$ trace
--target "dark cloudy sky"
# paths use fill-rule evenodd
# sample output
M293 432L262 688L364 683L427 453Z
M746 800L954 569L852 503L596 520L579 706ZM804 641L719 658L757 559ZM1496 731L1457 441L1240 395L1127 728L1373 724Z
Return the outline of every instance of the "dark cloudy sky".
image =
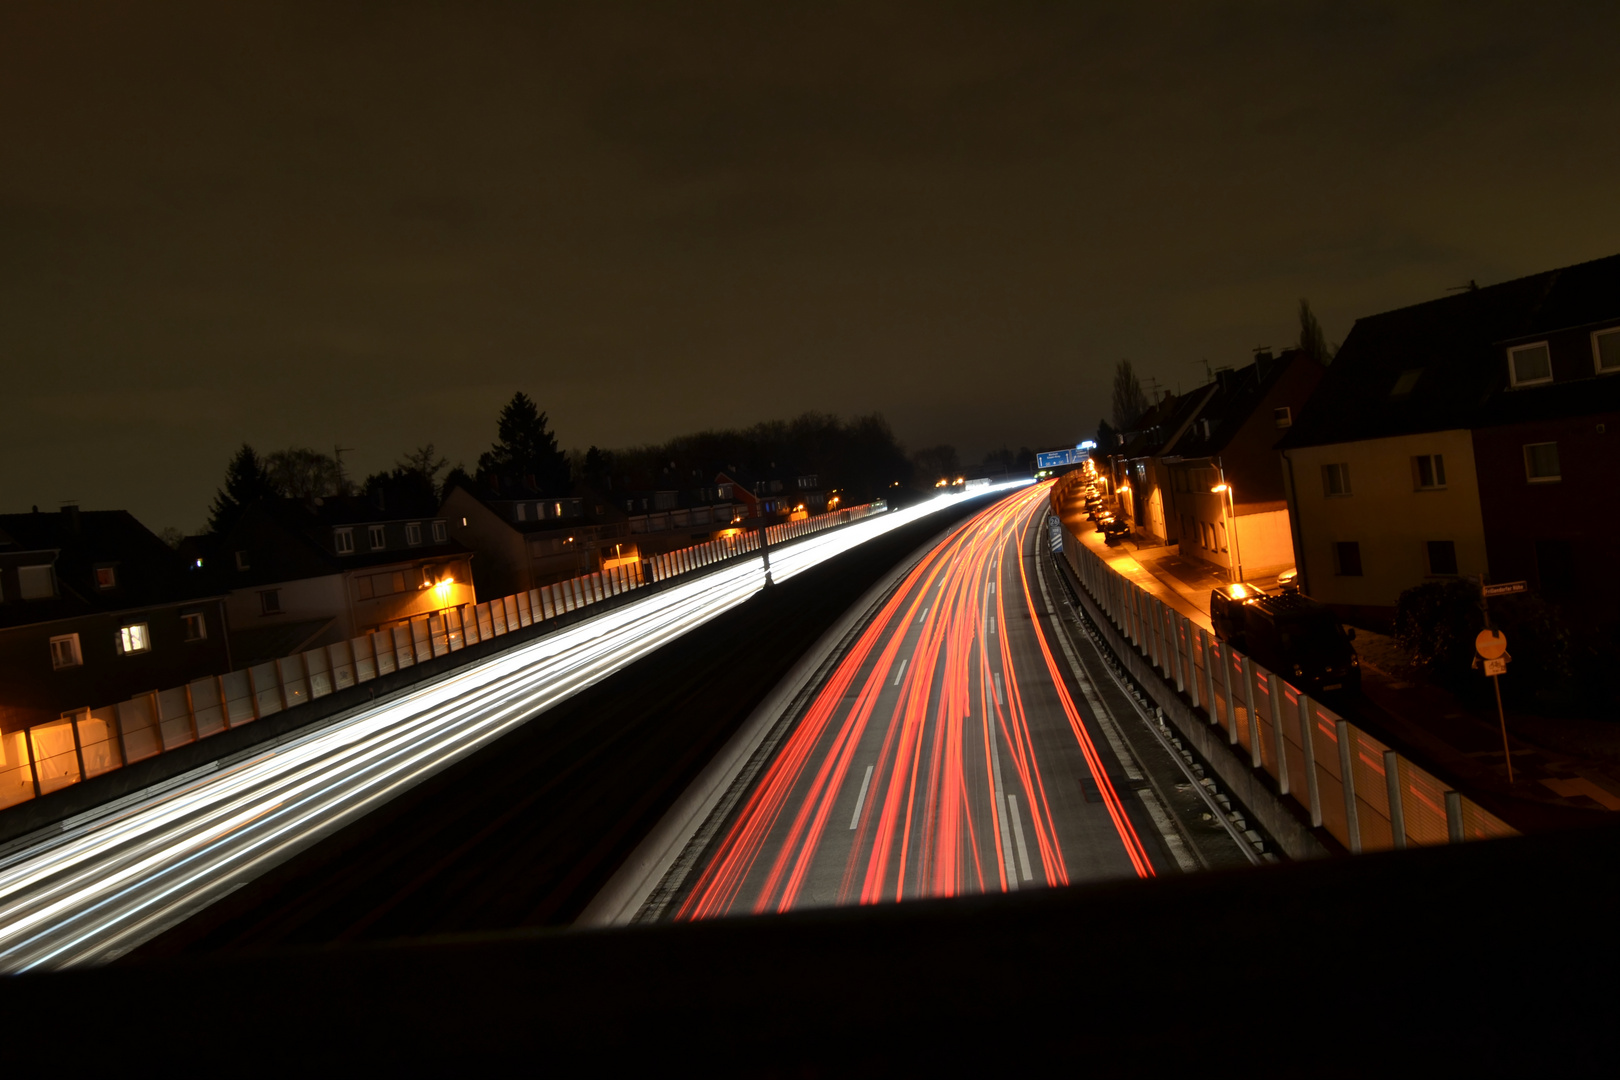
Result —
M1616 5L1583 3L873 4L342 3L5 2L0 25L0 512L76 499L88 508L129 507L151 526L197 527L234 446L345 445L362 473L429 439L469 464L492 436L496 410L519 387L548 409L564 446L615 446L812 410L885 413L911 447L949 440L973 457L989 447L1064 443L1094 430L1114 362L1129 356L1168 387L1193 385L1208 360L1241 365L1254 345L1289 343L1297 297L1310 296L1335 341L1357 316L1431 298L1472 278L1484 283L1620 251L1620 95L1615 88Z

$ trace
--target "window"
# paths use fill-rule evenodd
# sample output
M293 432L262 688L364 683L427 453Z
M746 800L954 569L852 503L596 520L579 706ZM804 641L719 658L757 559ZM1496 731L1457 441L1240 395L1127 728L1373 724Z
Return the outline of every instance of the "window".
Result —
M1407 396L1411 393L1423 373L1423 369L1408 369L1402 372L1392 387L1390 394L1392 398Z
M118 630L117 642L118 652L122 655L130 655L150 651L150 643L147 623L125 625Z
M234 552L235 566L240 571L244 571L250 568L246 551L238 551Z
M1290 407L1280 407L1273 410L1274 421L1276 428L1281 429L1290 427L1292 422Z
M372 599L375 594L373 577L369 576L364 576L356 579L357 594L359 599L364 600Z
M420 545L422 541L422 532L420 523L411 522L406 525L406 538L407 544L413 546Z
M1338 542L1334 544L1335 564L1335 573L1340 576L1362 576L1363 572L1359 542Z
M1455 576L1458 572L1454 541L1426 541L1429 574L1437 576Z
M447 523L444 521L435 521L432 525L432 534L433 542L437 544L442 544L447 542Z
M280 614L283 610L280 602L278 589L259 591L261 614L266 615Z
M1607 330L1599 331L1592 334L1592 344L1596 371L1600 374L1620 371L1620 327Z
M1446 487L1446 476L1442 454L1416 456L1413 460L1415 485L1419 489L1437 489Z
M521 522L526 521L526 505L518 502L515 506L515 520Z
M1556 441L1547 443L1527 444L1523 447L1527 480L1532 483L1561 481L1561 468Z
M79 635L75 633L52 637L49 643L53 669L57 670L82 665L82 658L79 642Z
M116 586L116 571L114 567L108 566L95 568L94 573L97 589L110 589Z
M1347 496L1351 494L1350 473L1348 463L1323 464L1322 471L1324 492L1325 496Z
M1550 352L1546 341L1509 349L1509 359L1511 384L1516 387L1548 383L1553 380L1550 361Z
M183 629L184 641L191 642L205 640L207 636L207 626L204 614L199 613L182 613L181 618Z
M386 540L385 527L381 525L370 525L368 529L368 542L371 550L383 550L386 546Z
M55 595L53 568L48 565L24 566L18 568L20 599L27 600L50 598Z
M336 552L341 555L354 553L354 537L352 528L346 527L334 530L334 543Z

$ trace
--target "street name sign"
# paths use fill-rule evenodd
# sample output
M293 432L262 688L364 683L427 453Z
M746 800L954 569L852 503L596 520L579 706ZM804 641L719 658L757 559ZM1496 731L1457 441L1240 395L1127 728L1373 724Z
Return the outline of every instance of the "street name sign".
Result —
M1487 597L1527 592L1527 585L1525 581L1512 582L1486 585L1483 588L1483 595Z

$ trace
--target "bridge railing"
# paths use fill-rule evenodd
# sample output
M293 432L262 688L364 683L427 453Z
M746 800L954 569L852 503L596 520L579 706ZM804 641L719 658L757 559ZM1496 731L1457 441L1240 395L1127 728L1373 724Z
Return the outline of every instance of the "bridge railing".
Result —
M759 530L723 535L712 540L481 603L449 607L340 642L163 690L143 693L116 704L70 710L59 719L0 737L0 809L19 804L142 760L454 652L573 612L651 584L697 573L723 561L761 549ZM766 528L768 543L774 545L884 511L886 504L876 501Z
M1224 732L1228 746L1255 770L1263 770L1314 826L1323 828L1351 854L1518 835L1511 826L1365 731L1181 614L1112 568L1098 554L1076 540L1062 545L1063 553L1085 590L1121 635L1146 659L1169 691L1184 695L1195 711Z

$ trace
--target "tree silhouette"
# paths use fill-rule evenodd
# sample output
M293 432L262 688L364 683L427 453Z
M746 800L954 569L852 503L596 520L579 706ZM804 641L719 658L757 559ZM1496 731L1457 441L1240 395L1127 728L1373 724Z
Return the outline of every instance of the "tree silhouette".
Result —
M519 391L501 411L498 426L498 441L479 458L479 473L490 473L519 482L532 482L544 494L560 494L566 491L569 483L569 470L566 456L558 449L555 437L548 427L548 418L527 395Z
M1131 363L1128 359L1123 359L1117 364L1112 387L1111 411L1114 428L1127 431L1146 411L1149 404Z
M1307 357L1324 366L1330 365L1336 350L1329 347L1319 323L1312 311L1308 299L1300 298L1298 312L1300 328L1298 347Z
M265 498L274 497L277 492L266 467L250 445L244 443L233 457L228 467L224 489L216 491L216 495L210 510L209 531L216 535L224 534L239 520L242 512L246 507Z

